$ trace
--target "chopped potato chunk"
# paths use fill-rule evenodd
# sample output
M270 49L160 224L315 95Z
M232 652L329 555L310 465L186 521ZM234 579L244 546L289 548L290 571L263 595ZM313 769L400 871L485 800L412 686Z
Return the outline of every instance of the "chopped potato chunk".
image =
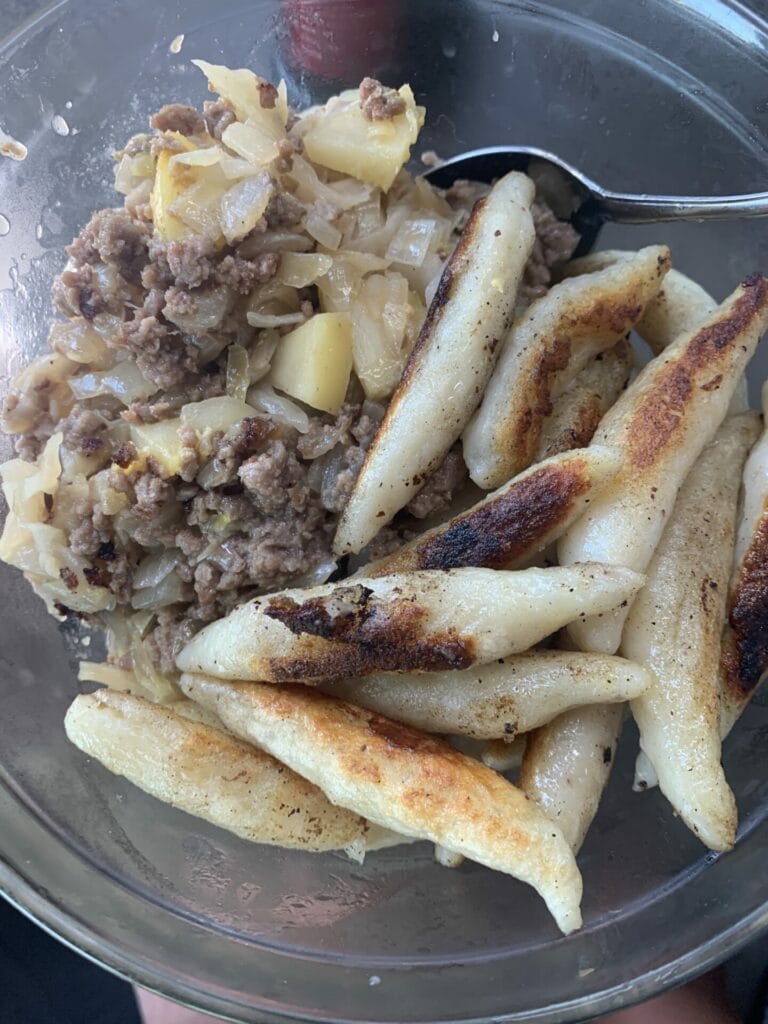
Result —
M164 149L159 153L156 164L155 179L150 201L153 218L155 234L166 241L174 241L185 237L190 234L190 229L181 219L170 212L170 205L193 183L191 167L172 161L174 154L171 150ZM197 147L188 139L176 131L169 134L176 138L186 151L190 152Z
M416 140L424 119L424 108L416 106L410 85L403 85L398 91L406 104L406 111L390 119L371 121L364 116L357 92L346 92L332 101L321 111L315 112L308 118L303 135L306 154L312 162L387 190L410 155L410 147Z
M179 473L181 469L181 446L178 432L181 422L178 418L152 423L131 425L131 438L137 449L140 461L152 458L156 462L164 475L169 477Z
M315 408L333 414L337 413L344 401L352 365L352 330L349 315L342 313L320 313L312 317L308 322L284 337L280 342L272 363L271 383L277 388Z

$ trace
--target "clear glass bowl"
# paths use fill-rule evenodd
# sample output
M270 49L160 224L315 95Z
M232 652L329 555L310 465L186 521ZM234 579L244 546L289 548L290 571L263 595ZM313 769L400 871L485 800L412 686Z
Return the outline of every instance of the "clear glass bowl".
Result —
M65 739L61 719L75 692L79 638L50 619L16 572L1 567L5 611L0 628L0 884L10 898L57 935L117 972L183 1001L242 1022L299 1018L320 1021L572 1021L644 998L726 956L768 924L768 774L765 770L768 712L758 699L726 746L725 758L741 811L740 843L727 857L707 855L656 793L630 793L635 737L628 731L614 776L580 860L585 877L584 930L566 940L559 937L540 900L522 885L469 863L455 872L436 867L426 846L376 854L362 868L337 855L317 857L252 846L158 803L81 756ZM109 150L144 125L147 114L168 99L202 101L205 83L187 61L197 55L286 77L295 103L315 101L371 72L396 82L408 79L430 112L421 147L447 155L480 145L522 141L557 152L608 186L630 190L704 193L764 189L768 141L767 26L736 2L572 0L550 3L437 0L374 2L152 0L62 0L0 48L3 127L30 147L25 163L0 162L0 212L11 226L0 238L0 321L5 377L45 346L50 279L62 262L62 248L94 208L113 202ZM670 241L676 263L722 297L751 269L768 267L766 226L755 222L606 230L604 245ZM169 43L183 32L182 53L170 54ZM765 376L765 352L751 383Z

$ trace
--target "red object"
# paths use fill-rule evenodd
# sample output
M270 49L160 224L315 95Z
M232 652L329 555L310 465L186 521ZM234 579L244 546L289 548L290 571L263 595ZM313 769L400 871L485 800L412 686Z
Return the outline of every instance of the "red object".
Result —
M399 0L284 0L286 19L289 31L290 60L296 69L332 81L342 79L350 84L358 81L366 75L374 75L391 60L394 50L397 21L400 8Z

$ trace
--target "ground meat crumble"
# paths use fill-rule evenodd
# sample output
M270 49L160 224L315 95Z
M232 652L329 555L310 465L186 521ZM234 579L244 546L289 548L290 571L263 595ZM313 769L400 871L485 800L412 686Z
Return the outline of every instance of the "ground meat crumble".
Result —
M177 132L186 136L207 134L207 123L205 118L192 106L174 103L163 106L159 111L150 117L150 127L159 132Z
M215 101L205 101L203 105L203 114L209 134L217 140L221 140L222 134L230 124L234 123L236 117L233 108L227 101L220 99Z
M532 212L536 236L533 251L525 269L522 285L523 294L530 300L542 296L551 284L553 268L563 264L571 258L579 240L578 234L570 224L558 220L550 208L544 203L538 200L533 203Z
M405 101L396 90L384 86L375 79L366 76L360 84L359 91L361 108L365 117L371 121L388 120L405 112L406 106Z

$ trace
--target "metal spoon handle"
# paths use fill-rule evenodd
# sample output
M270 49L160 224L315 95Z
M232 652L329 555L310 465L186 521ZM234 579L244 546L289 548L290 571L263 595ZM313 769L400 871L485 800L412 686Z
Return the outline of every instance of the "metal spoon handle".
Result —
M693 220L697 221L768 216L768 192L762 192L739 195L703 197L693 196L624 195L616 193L605 192L594 198L593 210L601 219L623 223L634 224L683 220Z

